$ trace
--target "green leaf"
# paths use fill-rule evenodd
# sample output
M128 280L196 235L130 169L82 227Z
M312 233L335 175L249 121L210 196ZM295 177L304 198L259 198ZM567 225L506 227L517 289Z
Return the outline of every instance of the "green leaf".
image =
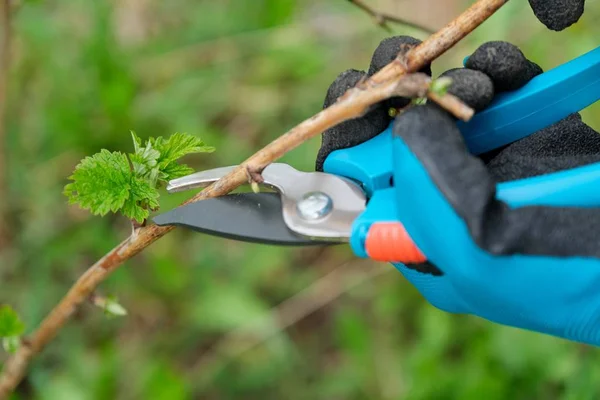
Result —
M82 208L89 209L95 214L104 215L111 211L115 212L119 210L129 196L129 190L128 183L131 178L131 171L126 156L119 152L112 153L104 149L93 156L84 158L76 167L74 172L69 178L72 182L65 187L65 192L71 203L78 203Z
M18 315L11 307L7 305L0 306L0 337L4 337L19 336L24 332L25 328L23 323Z
M112 316L125 316L127 315L127 311L123 306L116 302L111 302L106 305L105 311Z
M125 316L128 314L126 309L118 302L117 298L113 296L111 296L104 298L98 297L94 300L94 304L103 309L107 316L115 317Z
M114 317L126 316L128 314L126 309L119 303L117 298L113 296L104 297L100 296L93 296L93 304L102 309L107 316Z
M166 141L160 137L156 139L150 138L148 143L160 152L160 157L158 161L159 165L159 169L162 176L161 179L166 181L186 175L193 171L190 167L177 165L177 160L186 155L194 153L213 152L215 147L206 146L202 140L192 135L185 133L175 133L169 137Z
M149 178L151 182L155 182L158 175L157 168L160 152L154 148L151 143L147 142L145 147L142 147L142 141L133 131L131 132L134 145L134 153L129 155L131 161L134 167L134 171L135 175Z
M177 133L165 140L161 137L148 139L144 142L135 132L131 130L134 152L129 154L113 152L103 149L98 153L81 161L70 178L71 182L65 186L64 193L72 204L76 203L93 214L103 216L110 212L120 212L127 217L140 223L147 219L150 211L159 209L157 186L162 182L192 173L193 169L186 165L177 163L178 158L191 153L210 152L215 149L205 145L201 139L185 133Z
M139 137L137 135L134 131L130 131L134 145L134 152L137 153L139 152L142 145L142 139Z
M121 212L130 219L141 222L148 218L149 214L149 210L156 210L159 206L158 200L159 196L158 192L154 186L150 184L147 180L134 176L130 183L130 196L125 201L122 207Z
M111 152L104 149L93 156L84 158L76 167L73 175L69 178L73 182L66 185L64 193L69 199L70 203L76 203L84 209L88 209L92 214L103 216L110 212L116 213L120 211L129 218L142 222L150 213L142 207L146 203L154 208L158 207L158 192L146 179L138 176L132 170L126 155L119 152Z
M133 171L135 176L144 179L146 179L151 186L155 187L160 177L160 172L157 163L158 156L161 155L156 150L144 148L145 149L143 153L135 154L129 154L128 156L133 166Z
M430 91L438 95L438 96L442 96L446 94L451 86L452 84L452 79L448 77L441 77L432 81L430 87Z
M191 174L194 170L194 169L184 164L179 164L174 162L169 164L160 171L162 175L160 176L164 176L163 180L169 180L174 179Z
M176 133L171 135L167 141L159 137L155 142L155 148L161 153L160 162L161 164L166 165L177 160L185 155L195 153L210 152L214 151L214 147L206 146L201 139L186 133ZM148 141L152 142L152 138Z
M20 346L21 342L21 340L19 336L10 336L8 337L3 337L2 340L2 344L4 349L7 353L11 353L11 354L16 352Z

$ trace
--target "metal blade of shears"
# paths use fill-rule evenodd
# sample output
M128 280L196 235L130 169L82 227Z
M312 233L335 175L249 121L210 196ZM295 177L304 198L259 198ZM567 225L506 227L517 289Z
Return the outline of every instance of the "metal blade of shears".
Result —
M348 242L351 235L353 221L366 209L366 196L360 187L347 179L326 173L297 171L289 165L276 163L268 166L262 173L265 185L279 193L248 193L234 194L203 200L182 206L154 218L154 222L159 225L178 225L197 231L238 240L253 242L283 245L310 245L331 244ZM204 187L217 180L231 171L236 166L204 171L171 181L166 189L170 192L174 192Z
M154 218L154 222L158 225L178 225L196 231L216 236L237 240L258 243L295 246L308 245L332 244L332 242L318 241L298 235L288 228L284 220L280 195L276 193L240 193L200 201L179 207Z

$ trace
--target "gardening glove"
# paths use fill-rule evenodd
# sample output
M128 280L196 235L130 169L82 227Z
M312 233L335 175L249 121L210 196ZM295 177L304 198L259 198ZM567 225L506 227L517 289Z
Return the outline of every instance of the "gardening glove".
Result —
M584 12L585 0L529 0L530 5L537 18L548 28L556 31L560 31L576 23Z
M600 161L600 135L582 122L580 116L576 114L504 148L478 157L470 154L453 117L435 104L407 108L394 122L395 169L406 173L396 174L394 185L403 189L397 197L398 219L428 262L415 265L395 264L399 271L435 306L448 312L473 314L498 323L596 345L600 342L600 208L532 207L510 208L495 196L497 183L559 171ZM466 67L443 73L453 79L450 92L478 111L484 109L498 92L516 90L542 71L540 67L526 59L519 49L505 42L491 42L483 45L469 57ZM387 112L391 102L382 102L363 117L345 122L325 132L317 161L317 170L331 151L358 144L382 132L391 122ZM364 75L357 71L348 71L340 75L329 90L325 102L326 107ZM397 37L384 40L375 53L373 60L392 60L399 47L412 39ZM369 74L374 73L385 64L372 62Z

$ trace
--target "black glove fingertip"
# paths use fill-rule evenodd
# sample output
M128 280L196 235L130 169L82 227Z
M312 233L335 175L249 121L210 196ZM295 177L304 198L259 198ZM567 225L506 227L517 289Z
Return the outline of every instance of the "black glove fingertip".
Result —
M396 59L398 55L406 52L420 44L422 42L415 38L408 36L395 36L384 39L374 51L369 69L368 75L371 76L378 72L387 65ZM406 106L410 103L410 99L399 97L394 97L385 102L387 108L402 108ZM430 63L418 71L431 76L432 72Z
M375 105L362 117L343 122L325 131L322 136L322 143L317 156L315 167L317 171L322 171L324 162L328 155L333 151L357 145L375 136L383 131L389 125L390 121L386 106L380 103ZM366 73L362 71L352 70L347 70L339 75L329 88L323 106L324 109L335 103L339 97L343 95L347 90L355 86L362 79L366 77Z
M359 118L345 121L325 131L322 136L322 143L317 156L315 167L316 171L323 171L323 166L326 158L333 151L355 146L364 142L376 136L385 130L389 126L390 118L385 107L381 105L372 110L364 116Z
M329 87L324 101L323 108L324 109L336 102L339 97L343 95L346 91L353 87L362 79L366 77L365 71L359 71L354 69L350 69L340 73L333 83Z
M561 31L575 23L579 20L584 11L585 0L529 0L530 5L536 17L549 29L556 31Z
M486 108L491 102L494 96L494 85L492 81L487 75L482 72L474 70L462 68L456 68L445 72L440 76L451 78L452 82L448 92L459 98L465 103L476 111L480 111Z
M499 41L492 41L484 44L475 51L468 59L465 65L467 68L480 71L487 75L492 79L496 92L516 90L524 85L534 77L543 71L540 67L526 58L519 48L507 42Z
M530 77L531 76L530 80L531 79L536 76L541 74L544 72L542 68L536 63L529 60L528 61L528 73Z
M372 58L369 70L367 75L372 76L391 62L395 60L399 54L403 54L407 52L411 49L422 43L419 39L414 38L410 36L394 36L382 40L374 52ZM429 63L419 71L427 74L431 76L431 66Z

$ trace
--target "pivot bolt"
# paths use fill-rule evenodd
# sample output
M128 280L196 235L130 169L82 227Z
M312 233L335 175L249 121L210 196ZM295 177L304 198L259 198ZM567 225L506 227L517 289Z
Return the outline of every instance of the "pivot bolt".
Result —
M331 198L326 194L322 192L311 192L306 194L303 198L297 205L298 214L305 220L317 220L325 217L332 211L333 203Z

